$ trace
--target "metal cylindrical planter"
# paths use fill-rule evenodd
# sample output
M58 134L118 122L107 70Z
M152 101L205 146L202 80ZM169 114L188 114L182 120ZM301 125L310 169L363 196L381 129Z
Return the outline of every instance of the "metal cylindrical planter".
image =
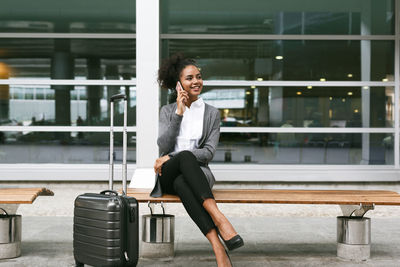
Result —
M342 258L352 260L361 261L366 260L370 258L371 230L371 222L370 218L364 217L354 217L339 216L337 219L337 255Z
M174 242L175 220L175 215L165 214L163 206L163 214L154 214L150 207L151 214L143 215L142 218L142 237L141 252L141 257L146 258L170 258L174 256Z
M174 243L174 216L169 214L149 214L147 215L143 215L142 218L143 225L142 240L143 242L156 243Z
M5 214L0 214L0 259L13 258L17 257L21 255L21 233L22 219L21 215L9 215L4 209L0 209Z

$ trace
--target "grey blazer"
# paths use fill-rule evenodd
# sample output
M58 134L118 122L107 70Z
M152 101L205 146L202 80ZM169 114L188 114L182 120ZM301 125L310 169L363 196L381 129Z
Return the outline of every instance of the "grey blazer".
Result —
M206 177L211 189L215 182L215 178L208 165L214 156L219 139L220 133L220 113L215 107L205 104L203 127L202 137L199 141L199 148L191 150L191 151L197 159L201 166L200 166ZM176 114L177 104L173 102L172 104L166 105L161 108L159 122L159 134L157 142L161 156L168 155L173 156L177 154L174 150L177 137L180 131L180 127L183 117ZM163 195L158 175L156 177L156 182L150 195L153 197L159 197Z

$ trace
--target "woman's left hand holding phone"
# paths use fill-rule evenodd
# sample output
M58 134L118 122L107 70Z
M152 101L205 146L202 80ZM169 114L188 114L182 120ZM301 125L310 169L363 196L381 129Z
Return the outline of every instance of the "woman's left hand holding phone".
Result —
M176 113L181 116L182 116L185 111L186 107L185 104L187 103L188 99L188 94L183 88L180 82L178 81L176 86L177 96L177 111Z

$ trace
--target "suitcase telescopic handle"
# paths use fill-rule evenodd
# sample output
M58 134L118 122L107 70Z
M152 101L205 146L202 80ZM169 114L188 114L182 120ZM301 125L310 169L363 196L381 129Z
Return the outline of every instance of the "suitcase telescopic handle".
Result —
M114 166L114 135L113 131L114 123L114 101L124 99L124 112L123 133L123 161L122 168L123 166L122 172L123 176L122 179L123 183L122 194L126 196L127 190L127 98L125 94L117 94L110 97L110 150L109 181L109 190L113 190Z
M111 102L112 102L116 100L122 99L127 100L127 98L125 94L118 94L111 96L110 101Z

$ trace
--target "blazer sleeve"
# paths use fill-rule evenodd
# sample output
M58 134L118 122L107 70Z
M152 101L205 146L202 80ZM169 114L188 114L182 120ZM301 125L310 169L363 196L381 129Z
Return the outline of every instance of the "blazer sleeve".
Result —
M211 129L208 134L208 136L203 146L199 148L191 150L191 151L195 156L197 159L197 161L207 164L211 161L214 156L219 141L220 133L220 115L218 111L217 112L213 112L211 121L209 122L212 124Z
M159 133L157 141L161 155L165 155L174 150L176 139L179 134L181 122L182 122L183 116L177 115L176 113L170 114L174 110L169 106L163 106L160 111L159 126Z

